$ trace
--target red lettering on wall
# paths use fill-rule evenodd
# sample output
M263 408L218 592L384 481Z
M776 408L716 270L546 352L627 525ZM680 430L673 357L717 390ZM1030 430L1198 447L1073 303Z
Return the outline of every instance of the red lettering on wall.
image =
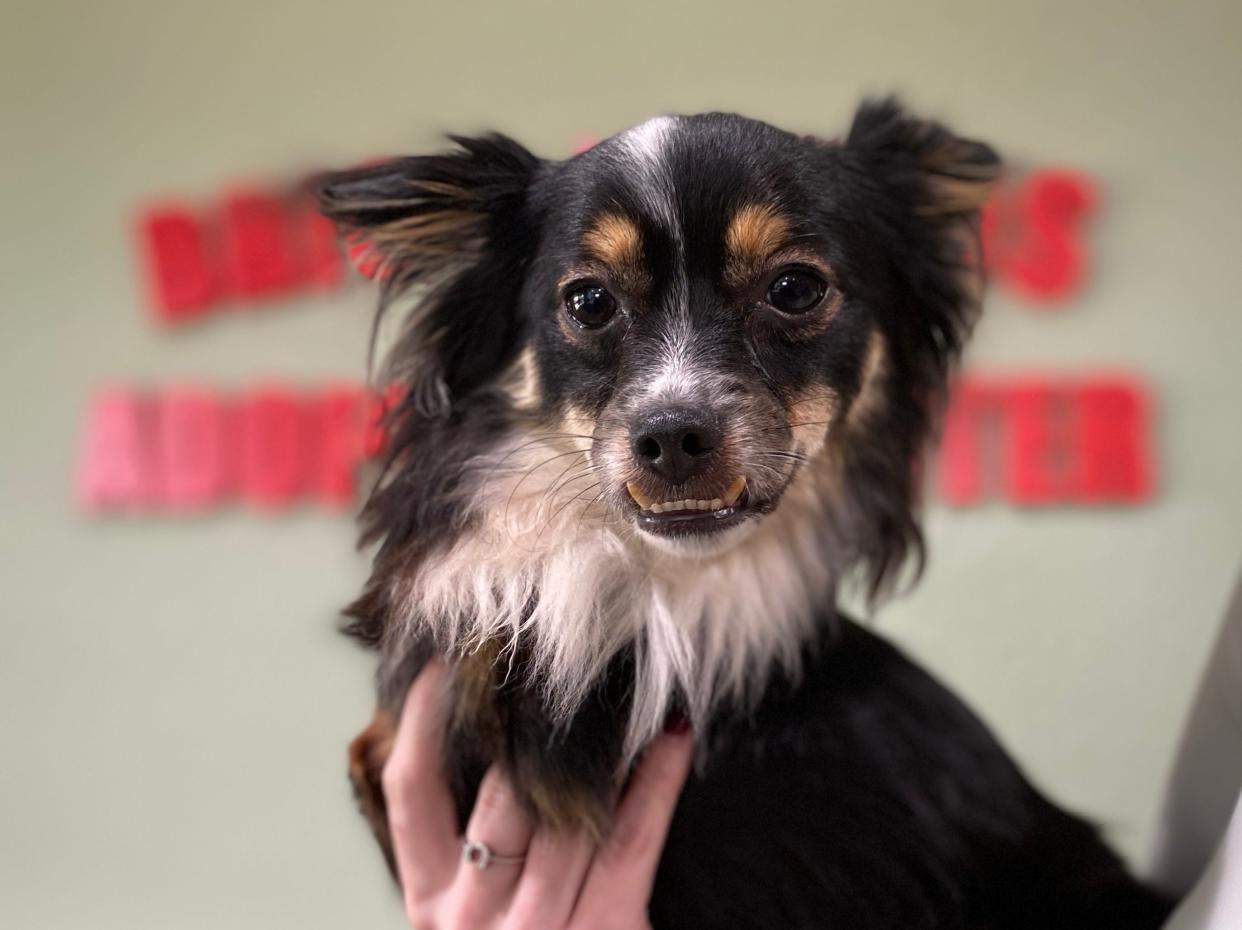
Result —
M1027 505L1047 504L1074 499L1074 463L1077 450L1071 429L1070 390L1067 385L1032 379L1009 384L1005 396L1007 438L1004 457L1005 492L1012 502Z
M961 507L997 497L1026 506L1113 504L1134 504L1148 499L1154 491L1154 463L1147 391L1133 378L1102 376L1083 378L962 379L956 386L947 413L938 463L939 491L947 502Z
M89 407L78 471L78 498L89 511L200 511L240 499L262 510L282 509L308 498L336 510L354 503L359 465L385 453L388 429L380 414L401 392L393 391L386 397L353 385L338 385L319 391L303 392L280 386L265 386L234 397L206 388L183 386L147 393L131 389L110 389L98 392Z
M321 290L334 290L344 282L345 267L335 225L322 214L312 200L306 199L298 202L294 215L294 233L295 253L302 261L300 279Z
M149 451L146 434L146 419L142 398L137 392L124 388L107 388L99 391L92 400L78 471L78 497L80 504L88 509L143 507L150 498Z
M1088 177L1068 170L1046 169L1030 174L1016 185L1000 187L983 211L981 231L984 243L985 261L994 276L1027 298L1046 305L1067 299L1080 289L1086 277L1088 262L1083 226L1100 201L1097 187Z
M214 258L209 252L208 232L200 218L190 209L182 205L167 204L150 209L140 220L140 243L144 254L150 298L158 318L166 322L181 322L201 315L215 301L218 292L217 281L214 274Z
M320 447L313 478L314 490L326 506L346 508L354 502L357 469L365 454L367 425L364 392L356 386L336 386L324 391L317 406L318 428Z
M1150 450L1150 402L1146 393L1129 378L1100 379L1082 386L1077 396L1079 457L1076 483L1082 499L1092 503L1134 503L1147 499L1153 491L1155 462Z
M195 209L182 204L157 205L145 211L140 220L140 247L155 316L163 322L178 323L199 317L229 300L242 307L311 290L331 290L345 281L345 267L333 224L320 214L314 201L304 193L290 195L257 189L234 191L217 204Z
M153 469L161 478L158 498L169 510L194 511L206 509L220 501L231 490L236 466L228 441L229 433L228 412L215 391L206 388L173 387L155 400L155 451L152 459Z
M302 490L302 484L309 456L309 441L303 408L293 392L283 388L260 388L242 400L240 419L240 460L239 475L241 492L248 501L262 508L278 508L289 504Z
M985 487L985 439L994 432L986 428L989 415L999 408L997 397L977 380L963 379L956 384L946 413L939 453L940 492L948 502L961 506L975 503L983 496Z
M286 205L280 198L257 191L240 191L227 198L221 211L224 249L224 269L230 292L250 301L286 294L299 283L301 269L292 254L292 219L286 215Z

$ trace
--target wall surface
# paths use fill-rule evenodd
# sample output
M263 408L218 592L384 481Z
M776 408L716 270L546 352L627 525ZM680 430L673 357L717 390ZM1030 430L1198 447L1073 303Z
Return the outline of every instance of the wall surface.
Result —
M286 179L304 168L437 145L441 132L502 128L548 156L567 155L576 136L607 134L662 111L736 110L802 131L839 132L861 92L899 90L914 104L998 144L1019 167L1064 163L1100 178L1107 202L1090 233L1096 262L1089 289L1058 313L1036 314L1002 291L991 303L968 360L978 370L1126 368L1146 373L1157 394L1162 493L1141 509L1020 511L1007 504L930 512L931 564L921 585L874 619L962 691L1051 794L1100 820L1131 857L1142 860L1178 728L1242 555L1238 254L1242 239L1242 4L1218 3L788 3L580 4L146 2L6 4L0 33L0 98L5 132L1 202L0 479L0 925L21 929L400 927L399 907L345 787L343 745L368 717L370 660L334 633L335 615L366 571L348 519L307 509L271 519L235 509L203 518L89 520L74 509L70 492L83 412L92 388L105 382L249 384L271 375L309 384L362 375L371 296L362 288L249 313L221 314L185 331L161 331L148 321L130 227L138 203L162 192L208 199L239 178Z

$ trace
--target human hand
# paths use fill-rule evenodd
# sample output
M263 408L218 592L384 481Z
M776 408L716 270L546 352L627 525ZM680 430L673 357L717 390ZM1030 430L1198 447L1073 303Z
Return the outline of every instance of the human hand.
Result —
M674 727L653 742L638 765L618 806L613 832L600 844L582 832L567 834L536 826L520 805L508 780L495 766L486 773L465 834L469 840L485 844L495 857L482 866L463 857L463 839L458 833L453 799L444 776L440 748L444 724L441 699L446 670L437 663L424 670L409 691L391 754L381 777L407 918L416 930L644 930L650 926L647 913L654 877L675 806L691 765L692 739L686 727Z

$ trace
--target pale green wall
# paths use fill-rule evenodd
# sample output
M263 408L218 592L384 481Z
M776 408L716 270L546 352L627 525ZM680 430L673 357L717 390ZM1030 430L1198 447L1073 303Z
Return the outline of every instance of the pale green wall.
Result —
M369 714L369 661L333 633L333 610L355 591L364 571L348 521L306 513L270 520L239 512L198 520L88 522L72 510L69 491L81 416L90 388L107 379L245 384L278 373L312 381L361 374L369 296L360 291L166 334L146 322L127 225L138 200L161 191L208 197L238 178L283 178L301 167L432 145L441 131L498 127L555 156L579 133L606 134L660 111L737 110L805 131L839 131L860 92L892 90L998 144L1020 164L1068 163L1103 179L1108 206L1094 229L1096 280L1081 302L1057 315L1031 315L1003 296L992 304L970 359L978 365L1068 368L1111 362L1148 372L1159 393L1163 494L1155 505L1127 513L1018 513L1005 506L931 514L932 563L924 584L879 619L972 700L1039 780L1061 798L1102 819L1131 855L1144 850L1176 730L1242 553L1238 252L1242 239L1242 4L1224 3L814 3L560 4L217 2L10 3L0 26L3 114L0 407L4 449L0 532L0 925L15 928L333 928L401 925L377 856L346 795L342 747Z

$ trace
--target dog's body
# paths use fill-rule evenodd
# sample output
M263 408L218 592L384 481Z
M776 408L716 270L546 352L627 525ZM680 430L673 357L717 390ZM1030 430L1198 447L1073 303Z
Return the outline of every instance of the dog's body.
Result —
M499 763L537 820L606 833L618 782L671 712L689 716L700 741L699 765L679 805L651 904L655 927L995 928L1158 927L1166 906L1132 880L1089 828L1041 799L968 711L900 655L837 613L837 587L854 572L879 593L921 543L916 516L917 463L954 357L974 318L980 281L973 229L998 163L990 149L908 116L890 101L863 106L844 142L800 138L757 122L720 114L654 119L565 162L544 162L505 138L461 139L458 152L389 163L330 179L322 194L327 211L382 259L386 303L410 293L416 305L390 356L389 375L410 388L397 417L393 461L367 507L368 538L383 540L367 590L351 609L354 633L381 649L380 710L351 755L359 797L383 844L388 838L379 776L408 684L432 656L446 657L454 671L445 754L464 821L484 768Z

